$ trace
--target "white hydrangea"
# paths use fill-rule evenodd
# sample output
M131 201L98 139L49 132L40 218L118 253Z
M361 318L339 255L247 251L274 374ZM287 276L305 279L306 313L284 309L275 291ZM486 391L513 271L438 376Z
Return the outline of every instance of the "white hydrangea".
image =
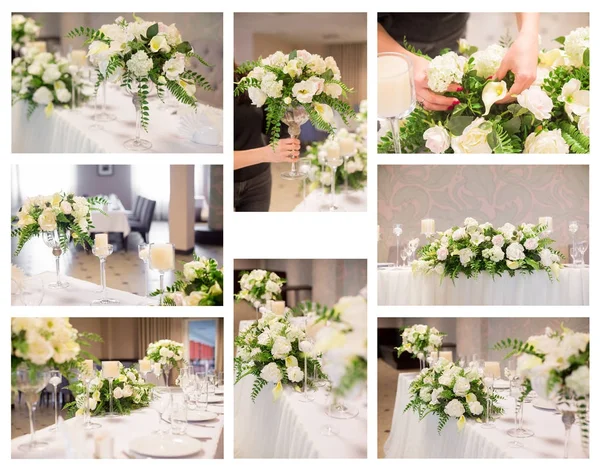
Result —
M137 77L146 77L153 66L153 62L144 51L137 51L126 63L127 67L132 74Z
M463 76L466 59L453 52L449 52L443 55L435 57L430 63L427 71L428 81L428 87L433 91L437 93L443 93L447 91L449 85L453 83L461 83Z
M473 58L473 66L476 71L478 76L485 78L487 78L495 74L501 63L506 52L505 48L496 44L488 47L486 49L475 52L471 57Z
M567 55L569 63L575 67L580 67L583 63L583 57L585 50L589 48L589 27L582 27L574 30L565 37L564 45L564 49Z

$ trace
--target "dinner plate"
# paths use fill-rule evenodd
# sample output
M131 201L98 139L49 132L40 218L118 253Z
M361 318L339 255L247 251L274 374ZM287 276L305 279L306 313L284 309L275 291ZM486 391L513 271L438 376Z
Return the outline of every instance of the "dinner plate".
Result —
M202 450L202 444L199 440L183 435L176 435L166 434L164 435L155 434L135 438L129 442L129 447L132 452L141 455L156 458L175 458L184 457L196 454Z
M555 406L551 401L542 399L543 398L537 397L539 398L535 398L532 402L532 405L538 409L545 410L556 410Z
M216 413L208 411L188 410L187 413L187 420L190 422L199 422L212 420L217 418L218 416Z
M223 395L224 393L224 388L220 387L219 387L215 389L214 394L217 395Z
M219 403L223 402L224 399L222 395L221 396L217 395L210 395L207 402L210 403Z
M392 263L378 263L377 265L378 269L385 268L393 267L395 265Z
M503 380L499 379L494 381L494 388L497 389L509 389L510 387L510 382L506 380Z

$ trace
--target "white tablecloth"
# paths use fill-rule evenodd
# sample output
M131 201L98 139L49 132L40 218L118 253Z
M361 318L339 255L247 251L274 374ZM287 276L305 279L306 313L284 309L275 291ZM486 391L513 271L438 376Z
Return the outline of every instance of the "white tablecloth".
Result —
M110 208L106 213L106 215L98 212L92 212L91 215L95 233L122 233L125 238L130 234L131 230L128 218L129 211L122 209L115 210Z
M81 452L82 457L92 458L94 449L94 438L107 434L113 438L114 448L114 458L129 458L122 452L126 451L131 457L132 455L128 445L131 439L151 434L157 427L158 421L158 415L155 410L148 408L132 411L131 416L124 416L114 419L94 417L92 421L102 424L101 428L86 432L81 428L82 418L78 417L66 420L63 424L68 428L69 432L77 434L88 433L84 443L85 451ZM197 437L206 437L210 439L201 441L202 445L202 451L186 458L223 458L223 432L224 416L219 414L217 419L204 423L215 428L201 427L188 422L188 434ZM17 449L19 445L29 440L29 434L14 439L11 443L11 458L31 458L58 459L65 458L65 442L61 437L56 439L56 434L46 428L36 432L36 439L50 443L47 448L29 454ZM209 406L209 410L215 412L223 412L223 406ZM163 422L163 429L167 430L171 425Z
M438 274L413 274L410 269L378 269L378 305L589 305L589 268L565 268L561 270L560 280L550 281L546 272L538 271L530 275L524 274L498 276L494 279L486 273L480 273L478 278L468 279L462 275L453 282L445 277L441 282Z
M410 411L402 413L409 399L408 389L415 374L400 374L391 432L384 448L386 458L563 458L564 428L560 416L551 411L537 409L530 403L525 403L524 416L524 426L536 434L532 437L520 439L524 446L520 448L510 448L508 442L514 439L506 434L507 430L514 427L514 400L510 398L503 399L500 404L506 413L495 421L495 428L486 429L476 422L468 420L462 431L458 432L455 419L450 419L439 435L437 431L438 416L429 415L419 422L418 415ZM579 426L575 424L572 429L569 451L569 457L578 458L585 458L581 445Z
M56 272L44 272L32 277L42 279L44 287L44 295L41 306L89 306L92 301L101 297L100 291L100 285L71 277L67 276L61 274L61 281L67 282L71 285L65 289L50 289L46 286L56 280ZM151 300L131 293L111 288L107 288L107 297L120 301L120 305L147 305ZM13 294L12 305L22 305L21 299ZM152 298L156 300L156 304L158 304L158 298Z
M367 193L366 188L358 191L350 190L347 197L344 193L337 194L337 205L342 207L347 212L363 212L367 211ZM295 207L293 211L304 212L319 212L322 205L330 205L331 199L331 194L323 195L321 188L311 191L302 202Z
M26 114L27 105L22 101L12 107L12 153L124 153L129 152L122 144L135 135L135 109L129 96L113 86L107 86L107 107L109 112L116 115L117 119L111 122L101 123L104 129L91 131L90 127L93 123L93 101L75 112L57 107L51 117L46 119L43 107L38 107L28 121ZM156 98L150 98L150 121L148 132L142 131L142 137L153 143L149 152L158 153L222 153L223 149L222 145L212 146L196 144L179 136L179 115L173 115L171 109L161 108L161 102ZM199 104L197 110L209 116L222 136L222 110ZM98 98L99 110L102 100L102 88Z

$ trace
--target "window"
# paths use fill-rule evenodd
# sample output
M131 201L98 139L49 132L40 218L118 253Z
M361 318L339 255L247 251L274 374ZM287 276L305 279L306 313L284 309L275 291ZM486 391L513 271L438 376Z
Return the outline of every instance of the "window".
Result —
M215 319L198 320L188 320L187 325L186 356L190 366L193 366L196 373L201 372L205 372L211 369L215 369L216 363L216 331L217 325Z

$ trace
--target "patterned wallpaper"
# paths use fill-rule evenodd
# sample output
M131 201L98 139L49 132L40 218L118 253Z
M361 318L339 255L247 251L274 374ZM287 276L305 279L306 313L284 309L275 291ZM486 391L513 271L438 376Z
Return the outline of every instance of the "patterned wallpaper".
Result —
M387 261L395 250L395 238L392 233L392 224L403 223L405 239L419 236L421 218L435 218L437 231L462 223L466 217L473 217L481 222L490 222L498 226L508 222L515 224L526 222L537 223L539 216L553 216L554 230L553 238L557 241L556 248L566 253L570 237L567 227L568 221L577 220L586 227L581 231L586 233L589 217L589 167L581 165L552 166L548 165L522 166L518 165L506 166L499 165L489 166L478 165L458 166L451 165L435 166L420 165L402 166L387 166L378 167L378 223L381 229L382 239L379 244L378 261Z

